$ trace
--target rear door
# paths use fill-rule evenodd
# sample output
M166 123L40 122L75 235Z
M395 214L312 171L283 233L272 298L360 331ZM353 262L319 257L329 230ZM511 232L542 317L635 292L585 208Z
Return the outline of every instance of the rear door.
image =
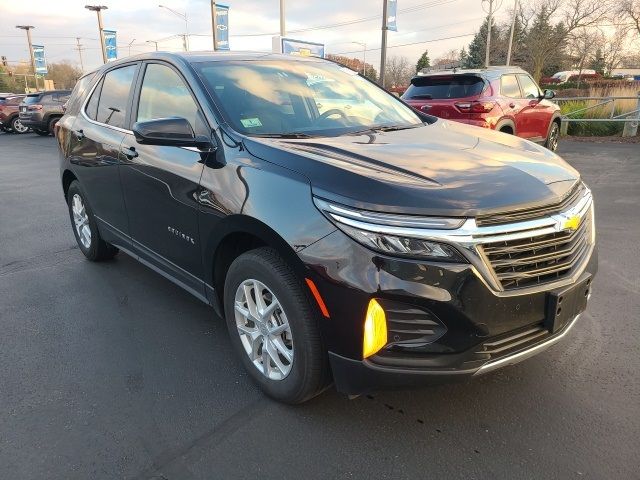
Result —
M538 86L532 78L527 74L517 74L522 93L524 105L522 113L526 118L526 122L528 131L528 138L540 141L546 138L549 125L554 109L552 103L542 98L541 92Z
M121 245L128 242L129 229L119 172L120 146L127 130L125 129L132 95L132 86L140 64L135 63L109 70L97 83L73 124L69 139L70 162L87 196L93 210L100 223L101 233L105 239Z
M202 260L199 242L197 193L206 155L194 148L138 144L132 132L126 132L122 147L122 180L134 248L142 259L163 271L168 272L185 286L199 295L204 297ZM200 108L191 91L178 71L168 64L159 62L148 62L141 73L134 102L131 123L175 116L187 119L197 135L211 136L211 132L203 118Z
M513 74L501 75L500 84L500 92L502 97L501 106L505 115L512 118L515 124L516 135L522 137L526 137L527 126L525 117L520 115L523 108L522 96L519 84L516 75Z

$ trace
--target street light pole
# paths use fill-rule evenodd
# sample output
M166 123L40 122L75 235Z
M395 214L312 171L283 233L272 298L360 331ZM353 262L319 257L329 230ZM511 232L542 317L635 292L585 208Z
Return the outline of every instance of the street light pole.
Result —
M103 59L103 63L106 64L107 62L106 48L105 44L103 24L101 11L109 8L107 6L99 5L85 5L86 9L97 12L98 23L102 55Z
M285 14L285 0L280 0L280 34L281 38L286 36Z
M144 42L147 43L151 43L155 45L155 51L158 51L158 43L160 42L154 41L147 40L147 41Z
M183 19L185 23L185 33L182 35L183 39L183 45L184 51L189 51L188 40L188 22L187 11L183 14L176 11L166 6L162 5L157 5L161 8L163 8L169 11L175 15Z
M518 0L515 0L514 11L510 33L506 63L508 67L510 64L512 51L512 47L515 27L517 17L518 7Z
M387 24L388 10L388 0L383 0L383 7L382 30L381 52L380 71L380 83L383 89L385 86L385 74L386 64L387 36L388 28Z
M34 56L31 35L31 29L36 27L29 25L17 25L16 28L25 30L27 35L28 45L30 57L31 66L34 77L35 87L38 91L37 79L36 75L35 60Z
M490 48L491 34L492 26L493 4L493 0L488 0L489 4L488 20L488 24L486 44L485 63L485 67L490 67Z
M354 41L350 42L350 43L362 46L363 48L363 73L362 71L363 76L366 76L366 43Z

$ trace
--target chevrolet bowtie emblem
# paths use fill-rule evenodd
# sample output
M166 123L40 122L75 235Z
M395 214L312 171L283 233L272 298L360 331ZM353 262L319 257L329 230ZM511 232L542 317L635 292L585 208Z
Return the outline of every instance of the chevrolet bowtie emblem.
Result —
M581 218L577 215L573 215L565 220L563 224L563 229L576 230L578 227L580 223Z

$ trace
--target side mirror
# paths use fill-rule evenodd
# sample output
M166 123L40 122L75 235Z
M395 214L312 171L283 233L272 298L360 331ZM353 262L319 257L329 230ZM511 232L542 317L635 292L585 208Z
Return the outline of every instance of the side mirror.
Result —
M196 137L192 127L186 119L181 117L170 117L137 122L133 126L133 132L137 142L144 145L172 146L181 147L193 147L204 148L211 147L211 140L204 137Z
M556 96L555 91L549 89L545 89L543 94L543 98L548 100L552 99Z

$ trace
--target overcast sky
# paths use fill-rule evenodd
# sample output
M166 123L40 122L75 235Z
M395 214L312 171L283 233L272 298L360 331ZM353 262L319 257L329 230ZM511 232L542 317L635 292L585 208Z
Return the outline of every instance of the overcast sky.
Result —
M85 70L101 65L96 14L83 8L90 0L0 0L0 54L6 56L11 63L29 59L25 32L14 28L20 24L34 25L33 43L44 45L49 63L65 59L79 63L75 37L81 37ZM362 59L362 47L351 42L367 43L367 62L379 66L382 0L286 0L287 37L324 43L329 53L342 53ZM104 12L104 28L117 30L119 57L128 56L130 41L132 54L153 50L153 46L144 41L164 39L185 32L184 20L157 6L160 2L178 11L188 13L191 50L211 49L211 22L209 0L101 0L109 9ZM388 46L393 46L472 34L478 29L484 15L480 0L398 0L398 32L389 32ZM279 31L279 0L227 0L230 10L231 50L271 50L271 35ZM432 59L453 48L458 49L470 42L472 36L390 48L387 54L407 56L413 63L427 47ZM181 50L181 39L175 38L160 41L160 50ZM373 19L343 26L300 32L296 30L369 18ZM499 19L506 19L512 1L504 0L498 15ZM266 34L262 36L245 35Z

